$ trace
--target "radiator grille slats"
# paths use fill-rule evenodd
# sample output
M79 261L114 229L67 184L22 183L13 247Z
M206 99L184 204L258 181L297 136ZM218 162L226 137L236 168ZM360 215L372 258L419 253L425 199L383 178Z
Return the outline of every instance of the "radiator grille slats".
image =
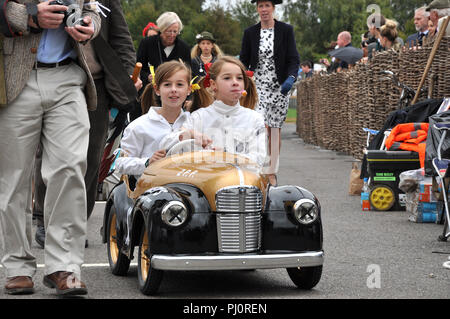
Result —
M262 200L262 193L257 187L229 187L219 191L216 195L217 218L219 250L221 252L242 253L255 251L259 249L261 245L261 222Z

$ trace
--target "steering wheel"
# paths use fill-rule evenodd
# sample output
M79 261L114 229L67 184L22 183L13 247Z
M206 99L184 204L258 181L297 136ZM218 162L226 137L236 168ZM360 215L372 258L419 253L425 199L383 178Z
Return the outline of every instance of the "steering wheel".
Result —
M174 154L178 154L186 152L198 151L203 149L201 145L196 144L194 139L187 139L189 140L184 140L179 142L174 145L167 151L166 156L170 156Z

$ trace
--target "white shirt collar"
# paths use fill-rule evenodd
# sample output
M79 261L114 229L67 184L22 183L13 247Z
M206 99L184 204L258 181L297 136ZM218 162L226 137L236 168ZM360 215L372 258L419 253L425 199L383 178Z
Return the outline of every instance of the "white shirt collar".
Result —
M239 101L236 105L232 106L226 104L219 100L215 100L211 106L219 113L224 114L230 114L238 111L240 107L241 107Z
M161 122L168 123L166 119L161 115L157 112L163 107L151 106L148 112L148 116L150 120ZM181 111L175 122L179 120L181 118L186 116L186 112L182 111L184 110L182 108Z

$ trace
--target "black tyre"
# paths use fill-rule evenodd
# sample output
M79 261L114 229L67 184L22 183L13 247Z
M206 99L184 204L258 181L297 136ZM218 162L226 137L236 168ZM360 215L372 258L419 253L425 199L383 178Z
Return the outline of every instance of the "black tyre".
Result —
M162 280L164 272L163 271L152 268L151 263L151 255L148 255L149 241L148 232L145 226L144 226L141 233L141 238L139 247L138 260L138 274L139 288L143 294L148 295L152 295L156 294L158 290Z
M108 258L111 270L114 275L122 276L126 275L129 269L130 263L130 259L125 255L121 253L120 248L120 242L118 239L118 234L116 226L116 214L115 210L114 205L112 205L110 211L108 219L107 230L107 250Z
M312 267L292 268L287 268L287 271L290 278L298 288L307 290L311 289L316 286L319 282L321 278L323 266L316 266Z

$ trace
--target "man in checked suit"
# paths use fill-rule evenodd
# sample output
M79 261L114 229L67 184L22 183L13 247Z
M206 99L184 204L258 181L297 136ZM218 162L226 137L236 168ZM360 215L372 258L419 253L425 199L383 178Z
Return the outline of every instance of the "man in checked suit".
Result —
M96 109L96 91L81 45L97 35L102 24L95 5L85 4L83 0L76 0L85 26L79 25L67 27L63 19L67 6L32 0L0 0L0 25L4 37L3 48L7 103L0 108L0 176L0 224L3 236L2 241L5 254L1 262L6 271L5 292L9 294L34 293L34 285L32 278L36 271L36 260L30 248L31 242L31 181L33 162L39 142L43 145L42 176L48 187L45 199L45 225L47 230L44 285L55 289L58 294L82 295L87 293L86 285L80 279L80 267L83 262L86 233L86 197L84 181L88 143L89 125L88 109Z

